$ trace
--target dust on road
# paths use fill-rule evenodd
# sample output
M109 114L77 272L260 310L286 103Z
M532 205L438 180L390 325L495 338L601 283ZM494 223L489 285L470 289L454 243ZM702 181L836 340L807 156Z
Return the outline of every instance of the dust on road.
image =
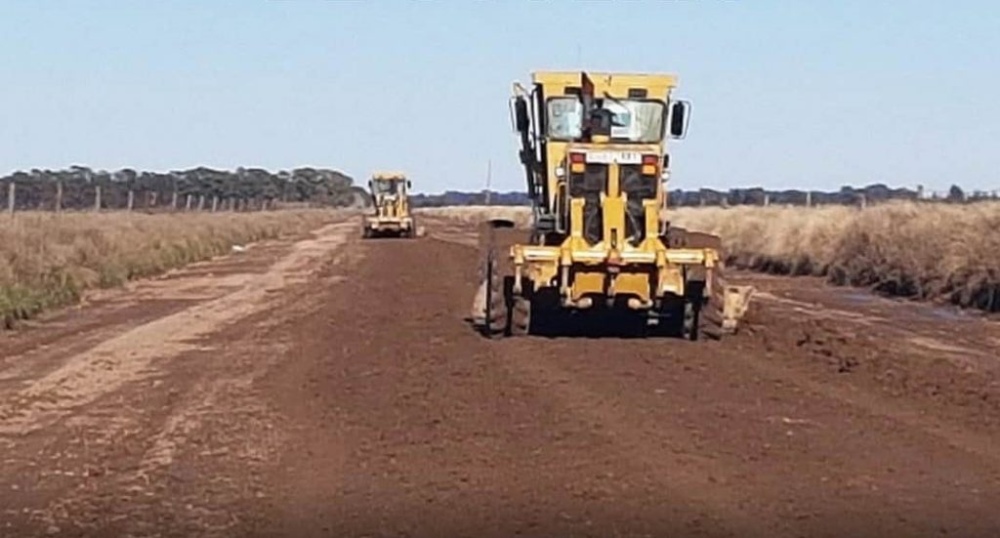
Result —
M299 242L256 246L240 257L204 264L50 322L0 342L0 437L5 461L1 487L3 534L69 536L665 536L995 536L1000 529L1000 458L992 448L1000 436L1000 405L995 360L996 325L980 319L947 320L924 308L887 301L859 301L807 280L742 275L764 292L745 332L724 342L605 339L514 339L490 343L475 335L463 321L476 284L475 254L468 228L428 218L429 238L361 242L355 222L334 224Z

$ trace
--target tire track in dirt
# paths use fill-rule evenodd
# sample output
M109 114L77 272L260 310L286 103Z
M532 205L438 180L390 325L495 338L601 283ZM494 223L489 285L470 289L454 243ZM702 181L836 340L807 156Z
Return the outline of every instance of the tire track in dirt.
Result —
M0 489L29 486L3 516L41 534L55 526L58 535L267 536L941 536L995 536L1000 528L1000 461L988 450L1000 436L1000 412L992 402L991 368L962 369L961 362L912 352L908 344L878 339L880 327L857 322L870 311L833 305L848 315L803 316L803 304L824 304L789 280L774 281L766 291L790 301L764 301L745 332L723 342L617 339L519 339L485 342L463 322L476 286L474 234L468 227L430 220L428 239L360 241L354 222L334 228L345 242L320 246L298 264L282 259L290 279L276 285L250 313L182 343L192 347L173 357L149 360L147 373L71 411L64 419L23 438L7 435L11 472L0 481ZM986 329L949 327L965 346L980 354ZM943 328L929 321L913 328L923 336ZM895 323L880 306L879 323Z
M607 507L606 501L622 494L616 487L623 472L638 481L628 494L631 511L666 526L724 535L719 519L706 508L685 498L684 487L671 488L676 502L659 503L665 496L643 500L641 492L656 485L642 482L645 466L621 463L621 446L599 428L604 422L580 412L504 365L507 358L471 334L461 319L473 288L467 248L433 242L387 242L365 243L364 285L350 288L344 297L330 298L329 306L314 322L298 328L292 352L304 360L266 381L267 391L304 434L277 466L282 470L273 480L283 485L264 534L305 536L327 534L493 535L528 534L556 530L607 529L622 506ZM566 449L580 459L573 469L564 470ZM317 336L326 326L332 331L329 341Z
M938 535L942 530L987 537L999 524L987 507L1000 500L995 485L997 466L993 458L968 457L970 448L940 437L939 420L906 420L878 407L880 395L865 384L832 390L821 381L839 374L794 345L775 351L752 332L720 344L669 341L525 339L485 343L462 323L475 287L475 256L467 233L455 228L439 235L433 227L427 242L366 242L361 285L327 300L318 321L299 327L292 352L303 360L267 381L267 393L304 434L280 463L281 502L274 499L261 532L268 535L484 535L605 535L725 535L799 536ZM979 442L997 437L994 430L982 433ZM845 397L852 389L865 399Z
M804 351L839 361L841 368L852 368L852 364L875 355L891 355L886 343L896 355L905 350L914 368L927 359L937 362L948 360L959 371L992 374L1000 365L995 344L998 325L972 315L955 326L950 326L944 334L961 344L947 344L938 337L942 324L934 314L941 307L886 299L847 288L832 288L820 283L818 279L765 276L737 271L734 278L761 288L754 295L758 310L765 309L762 343L768 350L780 346L787 350L798 348L803 343L780 335L801 332L808 338L816 338L817 349ZM926 409L921 409L868 392L861 392L831 385L828 379L818 380L802 377L801 373L772 361L748 361L748 366L775 377L799 377L798 383L816 395L837 400L875 416L886 415L899 422L925 431L977 457L991 459L1000 458L991 435L979 433L982 425L974 423L965 428L954 414L943 417L929 416ZM443 218L428 218L434 229L434 239L469 246L476 246L475 234L468 225L462 226ZM1000 402L1000 383L991 375L975 386L965 387L968 397ZM972 413L962 405L958 415L979 415L997 417L997 408L991 413ZM888 369L882 374L891 377L894 370ZM790 293L800 293L801 298L786 295ZM936 375L924 373L925 377L933 379ZM829 376L823 371L821 379ZM768 292L769 288L781 295Z
M105 340L85 352L75 355L54 371L32 382L30 386L11 396L11 401L0 403L0 435L25 434L53 423L76 407L92 402L104 395L148 375L147 370L154 359L179 355L194 348L189 341L216 331L225 324L235 322L265 307L267 295L304 278L301 273L315 258L344 243L344 235L351 224L332 224L318 231L316 238L296 243L291 252L272 266L264 275L246 275L239 289L214 300L194 305L179 312L145 323L113 338Z
M78 355L73 345L58 346L41 336L49 354L63 354L63 363L84 376L67 376L65 365L40 377L46 384L57 376L70 380L70 389L82 390L101 380L102 386L62 403L52 415L28 415L36 422L4 420L5 472L0 488L18 492L17 509L3 509L4 528L21 530L17 535L121 535L180 532L184 535L225 535L237 516L231 506L241 491L256 488L251 471L271 460L284 441L280 420L253 394L253 380L285 358L285 341L272 332L283 321L272 316L273 308L292 318L311 307L309 290L319 271L331 272L350 264L343 247L354 226L350 223L334 223L283 249L276 259L256 258L257 266L238 265L231 272L225 259L193 267L189 276L182 271L118 296L127 303L127 296L157 297L215 284L229 292L117 335L97 345L97 349L129 349L127 344L141 342L148 347L136 366L136 353L117 357L116 369L104 372L79 365L93 365L92 350ZM149 342L171 341L170 346L148 346ZM332 275L325 282L332 283L343 276ZM17 344L32 351L26 340Z

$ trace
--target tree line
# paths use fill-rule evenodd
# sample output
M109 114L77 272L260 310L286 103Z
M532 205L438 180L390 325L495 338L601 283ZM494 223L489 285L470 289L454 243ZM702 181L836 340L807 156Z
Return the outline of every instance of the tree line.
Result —
M754 205L861 205L901 200L914 201L918 200L956 203L998 199L997 192L965 192L954 184L947 194L936 194L925 195L922 188L891 188L883 184L873 184L859 188L846 186L837 191L799 190L768 190L761 188L746 188L723 191L710 189L690 190L673 190L668 192L668 206L673 207L721 206ZM530 198L523 192L469 192L447 191L440 194L413 194L412 206L417 207L434 207L464 205L494 205L509 206L530 205Z
M19 171L0 178L0 198L7 196L5 208L13 210L155 209L159 208L202 209L249 207L264 209L283 203L341 207L371 205L365 187L355 185L353 178L335 170L306 167L274 172L258 168L238 168L234 171L218 170L205 167L162 173L124 169L111 172L74 165L68 169ZM859 188L846 186L837 191L771 190L760 188L729 189L672 190L668 194L668 205L672 207L757 205L862 205L897 200L928 200L954 203L997 199L997 193L973 192L968 194L955 184L946 194L926 196L921 189L891 188L883 184L873 184ZM447 191L439 194L411 193L411 204L415 207L430 207L491 204L505 206L531 205L525 192Z
M163 173L124 169L116 171L95 171L83 166L73 166L64 170L44 170L18 171L0 178L0 197L7 197L6 208L16 210L150 209L167 207L208 209L218 206L235 208L239 204L249 207L265 208L288 203L343 207L369 203L365 189L354 185L353 179L339 171L306 167L273 173L259 168L239 168L234 171L216 170L204 167ZM14 193L13 204L9 195Z

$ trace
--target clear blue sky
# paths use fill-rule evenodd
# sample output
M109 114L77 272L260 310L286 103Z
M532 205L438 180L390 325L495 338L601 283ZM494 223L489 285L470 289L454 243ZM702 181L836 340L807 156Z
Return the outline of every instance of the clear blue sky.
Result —
M214 167L259 166L274 170L306 165L336 168L360 180L376 168L407 170L421 191L477 190L483 187L487 160L493 160L494 189L523 189L506 101L513 80L529 80L532 69L578 69L675 72L680 78L679 94L694 103L689 137L673 145L674 187L834 188L877 181L945 191L952 182L969 189L1000 189L1000 9L991 1L766 0L636 1L338 1L176 0L170 2L0 0L0 171L85 165L98 169L168 170L204 165Z

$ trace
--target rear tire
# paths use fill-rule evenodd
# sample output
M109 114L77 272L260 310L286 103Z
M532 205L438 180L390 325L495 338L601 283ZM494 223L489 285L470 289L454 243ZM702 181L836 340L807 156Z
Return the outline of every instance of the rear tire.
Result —
M480 331L488 338L495 338L499 336L518 336L530 333L531 318L530 313L530 301L521 297L514 297L512 291L513 277L509 276L513 269L512 263L508 258L508 252L511 245L524 242L528 237L525 231L515 229L512 221L487 221L481 227L479 242L481 250L484 254L481 277L486 289L482 300L483 310L483 318Z
M486 282L487 286L484 317L483 332L485 337L492 338L504 335L507 329L507 310L502 276L498 273L498 266L495 253L491 251L487 257L486 266Z
M505 289L507 296L506 306L508 310L508 329L507 334L510 336L526 336L532 333L531 319L532 315L532 305L530 299L522 296L515 296L513 293L513 277L507 277Z
M700 314L701 308L701 297L699 293L698 295L689 297L685 299L683 307L682 332L681 335L684 339L691 341L697 341L701 332Z
M693 320L698 330L689 333L694 341L701 335L718 341L726 331L722 330L724 299L724 285L722 272L725 264L720 260L712 270L705 267L693 267L688 270L688 287L697 286L698 290L694 294L697 307L693 313ZM723 245L720 237L709 233L695 232L680 228L671 228L669 236L668 248L708 248L714 250L724 257Z

